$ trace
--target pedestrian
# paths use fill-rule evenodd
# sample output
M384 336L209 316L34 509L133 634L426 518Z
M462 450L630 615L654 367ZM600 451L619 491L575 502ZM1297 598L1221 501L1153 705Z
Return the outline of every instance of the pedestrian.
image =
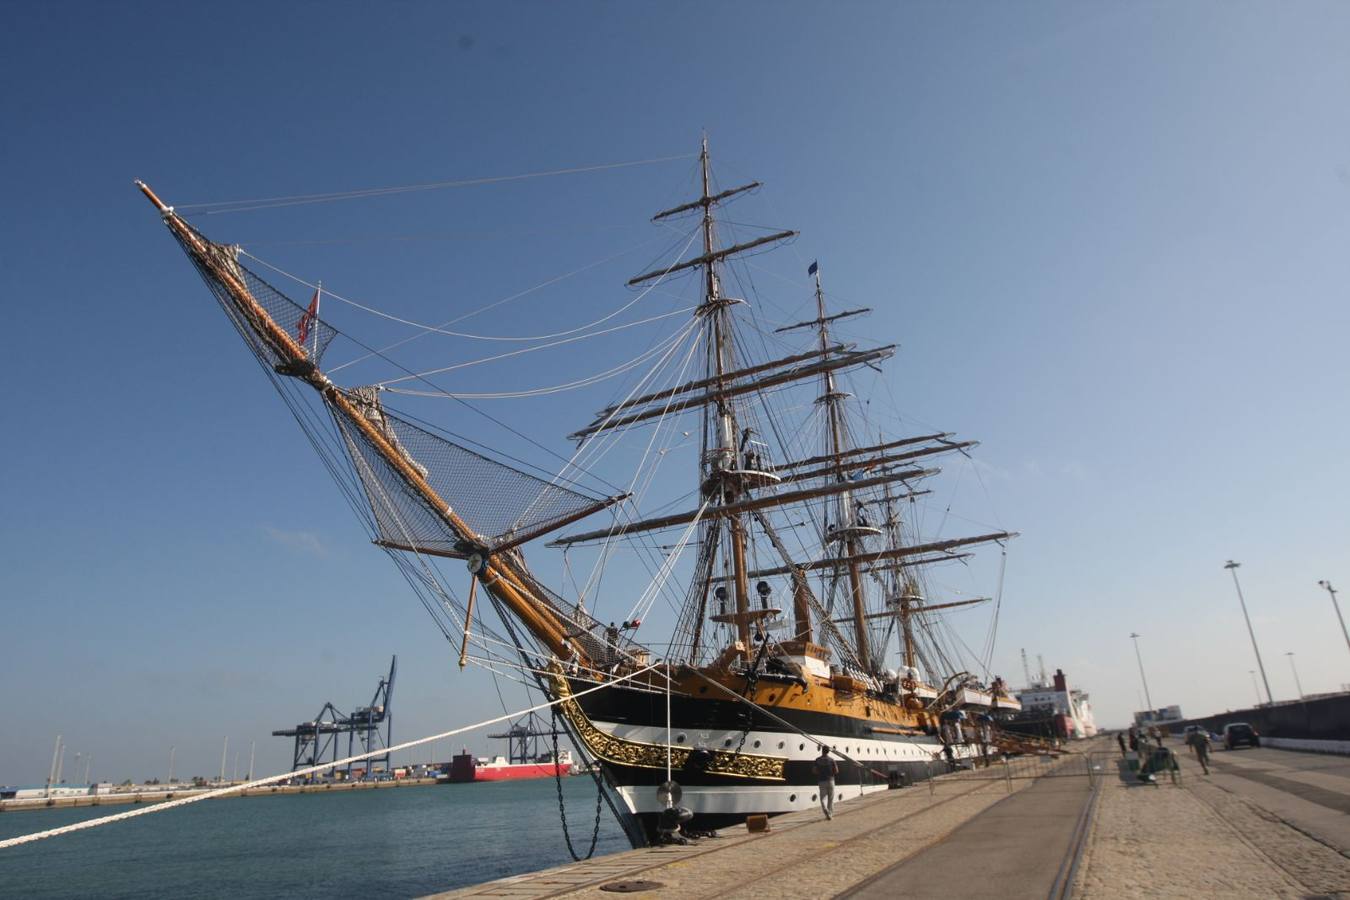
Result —
M1155 725L1150 727L1149 732L1150 737L1154 740L1160 749L1163 745L1163 731L1157 726Z
M1132 725L1128 731L1128 744L1130 751L1137 752L1139 748L1139 733L1137 727Z
M1210 739L1207 731L1203 728L1192 731L1187 737L1187 741L1201 765L1205 775L1209 775L1208 763L1210 748Z
M1116 736L1122 758L1125 758L1127 748L1124 733L1118 731Z
M838 772L837 764L830 755L832 749L827 745L821 745L821 754L813 761L817 777L821 807L827 820L832 818L835 783Z

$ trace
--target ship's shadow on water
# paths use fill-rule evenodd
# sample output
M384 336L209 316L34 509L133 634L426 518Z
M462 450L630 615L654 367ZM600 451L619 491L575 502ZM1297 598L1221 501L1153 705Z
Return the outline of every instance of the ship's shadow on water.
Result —
M0 852L0 895L19 898L347 897L352 896L415 896L570 862L561 831L556 790L552 778L529 781L417 787L207 801ZM0 814L1 839L130 809L122 806ZM594 822L595 787L588 776L562 779L573 842L582 853L589 845ZM607 809L602 813L597 855L628 849L628 843Z

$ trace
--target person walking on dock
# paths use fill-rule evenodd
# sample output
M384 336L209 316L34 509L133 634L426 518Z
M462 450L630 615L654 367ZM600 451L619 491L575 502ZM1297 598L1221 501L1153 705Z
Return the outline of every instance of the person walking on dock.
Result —
M1124 733L1120 732L1117 732L1116 736L1122 758L1126 758L1126 752L1127 748Z
M832 814L835 784L835 779L839 773L837 764L830 755L831 749L828 745L821 745L821 755L813 761L818 782L820 802L823 811L827 819L832 819Z
M1193 731L1187 736L1187 740L1201 765L1205 775L1209 775L1208 763L1210 748L1210 740L1207 730L1200 728Z

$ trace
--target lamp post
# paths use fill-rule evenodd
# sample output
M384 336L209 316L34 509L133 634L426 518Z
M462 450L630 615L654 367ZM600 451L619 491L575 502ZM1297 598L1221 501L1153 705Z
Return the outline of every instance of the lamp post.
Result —
M1336 597L1336 592L1329 581L1321 580L1317 583L1326 590L1330 595L1335 610L1349 649L1350 647L1350 631L1347 631L1344 618L1342 616Z
M1256 696L1258 708L1261 704L1260 691L1256 678L1256 670L1249 670L1252 679L1254 692Z
M1236 571L1240 564L1229 559L1224 568L1230 571L1232 575L1251 640L1267 698L1267 702L1273 704L1273 697L1270 690L1268 681L1261 658L1243 596L1237 576ZM1261 705L1258 691L1258 706Z
M1284 654L1288 657L1293 673L1299 699L1302 700L1304 695L1298 675L1294 660L1294 652L1289 651Z
M1133 641L1140 674L1148 709L1153 710L1153 706L1140 653L1138 643L1138 639L1142 635L1132 632L1130 637Z

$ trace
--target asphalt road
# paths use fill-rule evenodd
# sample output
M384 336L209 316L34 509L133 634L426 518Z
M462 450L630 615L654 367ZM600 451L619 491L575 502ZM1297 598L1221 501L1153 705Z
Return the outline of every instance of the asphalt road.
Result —
M1301 830L1350 855L1350 757L1260 748L1216 752L1211 755L1211 782L1249 800ZM1185 749L1175 748L1179 755L1189 753ZM1201 777L1197 767L1191 777Z

